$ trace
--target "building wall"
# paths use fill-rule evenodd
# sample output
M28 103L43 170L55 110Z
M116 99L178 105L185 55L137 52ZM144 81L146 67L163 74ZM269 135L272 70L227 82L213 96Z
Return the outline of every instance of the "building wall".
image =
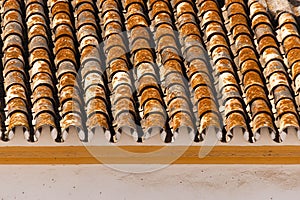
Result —
M140 173L127 173L126 171L142 171L146 166L136 166L132 165L122 166L86 165L41 165L22 165L15 166L3 165L0 168L1 174L0 189L0 195L1 199L52 199L130 199L213 199L295 199L300 193L300 167L296 165L288 165L284 166L274 165L175 165L161 167L156 165L156 171Z

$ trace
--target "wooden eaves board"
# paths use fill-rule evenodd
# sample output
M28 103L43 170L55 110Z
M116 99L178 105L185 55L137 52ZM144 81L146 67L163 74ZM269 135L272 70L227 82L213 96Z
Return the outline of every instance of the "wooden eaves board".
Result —
M300 164L300 142L295 135L288 135L286 141L280 144L271 141L268 135L263 135L259 142L253 144L247 143L241 136L235 136L233 140L227 144L218 142L213 138L206 138L206 142L202 143L190 143L188 138L181 137L177 139L175 143L162 145L159 136L155 136L142 144L135 143L129 136L125 135L119 143L115 144L108 143L102 134L95 135L93 141L89 144L80 142L75 134L69 136L67 142L61 143L54 143L48 134L42 134L38 143L29 143L25 141L21 133L17 133L11 142L0 142L0 164L100 164L169 164L173 163L178 164Z

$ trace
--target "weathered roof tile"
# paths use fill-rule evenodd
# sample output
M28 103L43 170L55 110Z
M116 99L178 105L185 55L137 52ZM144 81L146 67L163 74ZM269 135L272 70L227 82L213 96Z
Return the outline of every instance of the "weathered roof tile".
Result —
M266 8L271 3L263 4L259 1L227 0L220 2L213 0L171 0L152 0L147 2L140 0L72 0L49 0L46 6L44 0L35 0L19 1L8 0L1 2L2 48L2 75L4 79L3 87L5 95L5 119L0 120L6 127L2 139L11 139L17 127L21 127L27 140L34 141L38 139L43 131L50 127L52 137L58 141L66 140L68 133L75 130L82 141L90 141L97 130L104 133L109 141L117 141L121 134L127 133L140 141L159 133L164 142L174 141L177 137L188 132L193 140L203 140L208 130L214 129L219 140L229 142L235 133L242 132L247 140L254 143L266 129L277 143L283 141L290 128L299 129L299 115L298 111L300 84L300 62L300 38L297 19L291 10L274 10L274 7Z

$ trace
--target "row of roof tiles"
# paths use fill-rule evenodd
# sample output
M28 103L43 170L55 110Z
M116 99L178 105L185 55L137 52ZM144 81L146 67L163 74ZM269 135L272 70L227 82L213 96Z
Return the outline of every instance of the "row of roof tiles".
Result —
M126 29L129 33L129 37L131 60L133 64L136 88L140 104L139 109L141 112L141 125L145 133L145 138L149 138L151 135L158 134L162 134L163 139L166 140L166 122L168 118L165 110L166 106L162 96L162 91L160 85L160 77L158 73L158 66L156 65L154 53L152 47L151 35L149 32L149 21L144 11L147 7L143 1L129 1L124 5L126 12L125 18L126 20Z
M7 127L4 137L6 139L10 139L13 137L14 131L17 127L23 127L25 138L29 140L30 136L30 120L31 114L30 107L31 105L29 100L30 90L28 86L28 76L26 67L26 63L25 49L23 45L25 39L23 34L25 30L23 22L23 18L21 10L21 2L19 1L7 0L2 3L2 16L1 25L4 30L2 34L3 45L2 49L3 53L2 61L3 65L4 89L6 94L5 101L5 124Z
M248 131L247 122L248 122L246 113L244 109L244 104L240 89L239 83L237 77L236 70L232 56L230 45L227 38L227 31L222 20L222 15L221 11L218 7L217 2L213 1L198 1L197 4L199 11L199 15L201 23L201 30L204 36L206 47L210 56L213 61L214 71L215 77L218 81L217 88L219 94L222 94L221 97L220 105L224 106L224 123L226 127L226 134L222 136L223 140L228 141L232 138L234 129L238 127L243 129L245 137L249 140L251 139Z
M125 0L121 1L113 0L49 0L47 4L42 0L34 0L20 1L6 0L1 2L2 49L3 55L2 59L5 97L5 119L1 119L5 126L2 139L11 140L16 128L22 128L27 141L36 141L40 136L43 128L48 127L54 140L63 142L71 131L77 132L80 140L89 141L96 131L103 132L109 141L115 142L119 140L122 134L129 134L138 142L157 134L166 142L174 141L178 135L189 134L192 140L202 141L212 128L218 139L228 143L235 133L243 133L246 140L254 143L263 131L269 132L273 141L282 142L290 127L299 130L298 95L300 85L298 52L300 48L300 37L295 17L290 12L283 12L277 15L278 27L274 27L274 20L260 1L225 0L223 9L215 0L175 0L171 1L159 0Z
M262 75L262 70L260 65L259 58L256 51L255 45L253 41L251 33L247 34L249 32L250 28L248 24L247 14L245 10L245 5L238 3L233 2L228 6L227 13L227 17L229 25L229 31L235 32L235 37L232 38L233 44L235 51L236 59L236 63L237 67L240 71L243 94L245 94L245 102L249 109L249 113L252 121L252 130L254 139L258 139L260 132L263 128L268 128L273 136L276 133L270 102L267 95L268 95L267 89ZM245 30L247 31L245 35Z
M84 135L83 119L82 112L83 105L81 93L81 86L77 82L77 71L79 67L77 63L76 56L77 55L76 40L74 33L75 28L72 19L73 14L68 1L62 0L64 1L48 1L48 4L50 12L50 23L53 45L54 66L56 70L57 88L59 107L59 114L61 118L60 125L61 129L62 139L65 140L67 135L71 129L76 129L81 140L85 138L81 135Z
M178 49L175 33L175 28L172 19L172 10L171 12L169 1L153 1L149 3L148 8L150 12L151 25L154 30L154 37L156 45L157 59L157 63L160 69L160 75L162 82L162 89L166 97L166 103L169 119L169 125L172 130L174 139L183 131L182 128L188 129L190 134L194 134L196 130L195 128L194 119L190 105L191 104L189 94L189 90L183 75L184 74L183 61L180 55L180 49Z

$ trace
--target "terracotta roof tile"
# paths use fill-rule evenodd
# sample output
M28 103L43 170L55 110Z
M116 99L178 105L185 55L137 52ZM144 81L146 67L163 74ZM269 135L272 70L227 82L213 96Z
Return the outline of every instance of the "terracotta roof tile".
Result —
M28 81L25 66L26 65L24 57L25 52L23 47L23 43L25 39L23 35L24 31L23 17L20 9L22 3L14 1L8 0L3 3L2 12L2 18L1 23L3 30L6 29L5 34L3 41L3 49L2 47L3 55L3 68L6 69L10 63L11 64L18 63L19 70L15 71L5 70L3 76L5 79L4 83L4 87L6 94L5 100L6 106L5 110L6 118L5 123L7 127L4 137L6 139L11 139L15 133L15 129L19 127L23 129L25 138L28 140L32 139L31 130L31 116L29 99L29 95L30 91L28 91L26 85ZM13 30L15 23L19 25L20 29ZM9 24L14 23L11 25Z
M183 134L182 129L187 128L191 138L195 138L195 128L193 123L194 117L190 105L191 103L188 97L189 94L184 76L186 66L183 64L180 50L177 46L174 24L172 22L173 15L171 13L171 5L163 1L155 1L154 6L149 6L152 16L153 19L151 24L154 29L154 37L156 40L156 49L158 52L158 58L157 62L160 67L160 75L163 81L162 86L164 92L166 96L166 102L169 119L169 124L172 130L173 136L173 140L176 139L177 135ZM194 11L190 9L179 14L175 13L175 17L178 18L179 25L190 22L190 18L188 13ZM197 51L192 44L188 49L183 48L184 53L189 60L189 62L193 60L193 56L189 52ZM168 18L166 19L154 20L162 13L168 14ZM170 65L177 66L175 69ZM182 3L178 2L177 7ZM166 23L162 23L163 20ZM186 36L185 39L190 36ZM169 62L172 60L173 63Z
M107 1L97 1L97 5L100 12L99 14L100 18L101 30L104 37L104 46L106 58L106 72L108 76L108 80L110 83L110 87L112 111L112 116L114 121L113 125L116 133L114 136L114 140L119 140L121 133L130 135L137 141L139 137L136 124L137 119L136 106L134 100L135 99L134 92L135 88L130 77L129 64L127 57L127 47L125 43L124 35L122 33L124 27L122 23L120 6L118 1L109 0Z
M220 94L224 93L226 95L222 95L220 104L225 107L223 115L224 115L224 123L226 131L225 135L224 135L219 138L228 142L231 138L236 129L241 128L245 132L247 129L246 118L245 112L243 108L242 98L239 91L240 89L235 77L236 77L233 62L231 55L230 48L226 35L226 30L224 29L224 25L222 21L218 20L218 24L213 18L207 21L207 26L202 29L205 36L204 38L212 60L214 64L214 72L216 76L215 78L218 80L217 91ZM211 12L215 19L221 19L221 13L219 9L215 9L213 13L206 7L207 3L202 3L199 0L198 4L199 12L202 13ZM208 1L212 7L217 7L217 3L214 1ZM231 115L235 116L239 116L236 120L232 119ZM212 32L212 26L216 31ZM200 21L205 19L200 17Z
M77 74L75 70L79 69L78 68L76 57L77 52L75 48L75 44L76 38L71 30L75 30L74 29L71 17L72 16L69 3L68 1L60 0L48 1L50 21L52 23L50 24L52 31L52 37L54 44L53 55L54 53L54 63L56 70L60 72L57 76L58 80L58 85L59 107L61 120L60 123L62 135L62 139L65 140L69 132L72 127L76 128L78 133L81 140L85 140L84 133L84 127L82 122L83 118L82 113L80 110L82 107L82 101L80 93L82 88L77 84L76 78ZM64 68L68 65L68 69L62 72L61 73L60 68Z
M291 96L290 92L292 91L289 83L289 79L288 74L283 70L285 69L284 62L279 49L276 39L271 22L268 18L263 26L259 25L255 27L255 32L259 44L263 42L262 38L269 36L267 35L273 36L272 39L270 37L269 46L260 49L260 52L264 66L264 68L268 69L268 65L272 64L271 61L274 60L279 61L276 69L273 68L272 73L268 73L269 76L266 76L266 80L270 83L267 84L269 85L268 89L270 93L275 99L274 106L276 110L275 116L278 121L278 126L280 135L279 139L283 140L285 136L280 136L286 134L288 128L290 127L295 128L299 131L299 119L294 100L290 98L283 98L279 96L283 93L286 94L286 97ZM268 15L266 9L258 2L253 1L250 7L250 13L253 13L252 16L263 17ZM266 35L260 34L265 31Z
M104 71L103 66L104 62L100 58L99 40L98 33L98 29L96 14L96 10L93 1L83 0L74 2L73 6L75 10L74 14L75 16L75 22L77 39L79 43L79 50L81 55L80 59L81 73L81 77L84 77L83 87L84 93L84 99L85 109L87 117L87 122L86 122L88 133L82 140L86 140L90 141L96 129L101 129L106 135L110 135L110 129L109 124L110 120L110 115L108 109L109 100L107 102L107 89L105 85Z
M135 141L141 142L159 134L164 142L170 142L188 133L192 140L202 141L212 129L217 139L228 143L235 134L242 134L250 142L255 142L263 132L269 132L273 141L282 142L291 128L299 131L299 123L300 59L300 39L297 10L285 0L282 8L277 8L274 2L257 0L227 0L223 1L207 0L152 0L148 1L138 0L49 0L46 5L44 0L5 0L0 3L1 10L2 70L3 81L0 109L0 120L3 125L2 140L11 140L17 129L22 129L27 141L36 141L42 133L44 128L51 131L52 138L58 142L66 141L68 133L76 130L81 141L91 141L94 134L99 130L111 143L120 140L121 134L131 135Z
M126 28L129 33L130 51L136 79L136 88L138 93L141 113L140 114L142 119L141 124L144 131L144 135L143 138L148 139L151 135L160 134L165 135L166 123L167 118L165 109L164 102L161 96L161 92L159 82L159 77L157 74L157 67L155 63L154 53L152 50L150 38L151 38L148 27L149 26L147 17L143 12L146 6L143 1L123 1L127 13L126 18L127 24Z

